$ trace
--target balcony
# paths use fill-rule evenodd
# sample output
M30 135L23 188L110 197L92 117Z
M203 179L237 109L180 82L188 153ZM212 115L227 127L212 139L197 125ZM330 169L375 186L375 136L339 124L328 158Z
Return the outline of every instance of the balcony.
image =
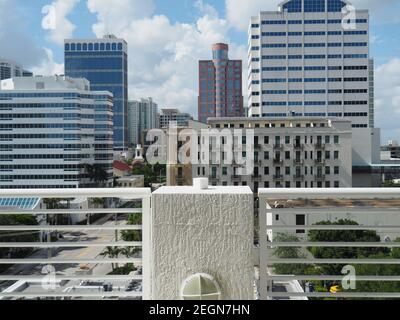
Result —
M260 227L259 250L259 269L269 271L260 273L258 286L261 300L290 299L296 300L301 299L388 299L398 298L400 294L397 290L386 290L381 288L397 286L400 280L399 274L386 273L392 266L400 264L398 256L388 253L400 246L395 240L400 236L400 190L390 189L309 189L305 190L287 189L259 189L260 208L259 223ZM341 272L344 266L355 268L356 275L352 282L353 288L346 289L341 286L345 281ZM315 285L322 282L331 282L339 285L340 291L321 290ZM355 235L353 241L349 235L367 230L375 236L358 240ZM338 239L324 239L324 231L336 231ZM292 250L290 258L280 255L278 249L285 249ZM314 257L309 248L324 253L323 258ZM344 248L353 253L345 256L335 256L336 252L341 252ZM351 217L352 222L337 222L336 217ZM306 291L306 283L311 284L314 290ZM377 256L371 253L375 251L383 252ZM286 293L281 291L282 287L287 287ZM365 271L359 276L358 269ZM320 238L313 238L317 232ZM364 254L356 254L360 249ZM303 217L303 221L298 220L299 216ZM298 290L289 290L296 286ZM339 266L335 272L335 265Z
M260 144L254 144L255 151L256 150L261 150L262 149L262 145Z
M284 161L282 159L278 158L274 158L273 160L273 164L276 165L282 165Z
M242 176L238 175L233 175L232 178L233 181L236 182L240 182L242 180Z
M300 159L295 159L294 158L293 163L295 166L300 165L304 165L304 160Z
M134 216L145 224L150 217L150 188L127 189L78 189L36 190L0 190L0 198L11 198L10 205L16 198L37 200L37 205L28 209L14 205L7 207L0 207L0 215L5 218L11 214L25 217L23 221L31 221L29 225L22 224L14 225L0 225L2 255L0 257L0 300L19 299L135 299L142 299L142 268L148 256L148 252L142 249L142 243L148 234L140 222L136 224L129 217ZM127 275L116 275L111 272L117 268L125 268ZM141 239L128 240L128 233L136 233ZM71 199L78 199L79 203L71 202ZM121 286L130 290L120 290ZM113 284L113 289L106 284ZM144 274L148 271L143 269Z
M300 174L297 174L293 175L293 180L296 181L303 181L305 177L305 176Z
M262 177L260 174L253 174L252 177L253 180L256 181L260 181Z
M282 151L284 148L285 147L281 144L274 144L273 147L274 150Z
M186 264L194 259L188 248L189 259L183 247L175 251L181 256L155 254L167 249L171 243L187 246L192 245L184 241L174 242L178 234L193 236L190 232L200 232L204 229L207 236L201 235L202 242L209 241L211 247L220 245L218 253L227 243L219 244L213 239L209 239L209 229L197 227L217 224L235 226L233 237L231 228L217 228L229 236L217 238L230 244L229 256L211 256L217 263L205 265L212 271L220 269L220 264L243 263L243 253L250 273L256 266L256 293L253 298L263 300L282 299L301 300L330 298L337 299L400 299L398 290L383 290L377 284L399 285L400 274L387 272L400 264L398 253L400 233L400 189L259 189L258 238L253 238L252 220L254 204L251 189L243 187L215 187L206 189L171 188L151 194L149 189L96 189L0 190L0 216L6 221L7 216L20 215L36 223L12 224L3 222L0 226L0 300L35 299L99 299L145 299L160 282L152 282L152 267L162 270L159 276L172 277L185 271ZM340 292L323 291L316 285L312 291L305 290L306 283L333 282L341 284L343 266L355 267L357 290L342 288ZM223 275L233 282L246 271L244 267L238 272ZM324 239L324 231L335 231L338 239ZM280 248L291 248L290 258L278 254ZM254 283L245 280L237 291L246 285L252 292ZM138 239L125 239L126 232L138 235ZM347 256L328 256L340 252L345 247ZM322 258L312 255L317 251L321 252L328 248ZM276 173L273 180L282 181L284 176ZM125 270L122 275L113 274L112 269ZM207 254L196 262L202 270L202 259L208 259ZM165 265L175 266L165 275ZM237 257L231 254L232 248L238 248ZM82 199L78 204L70 199ZM172 216L180 208L180 215ZM252 239L258 246L251 247ZM153 261L151 252L158 258ZM364 272L358 275L359 266ZM17 199L25 199L21 205ZM166 229L172 236L165 235ZM359 232L363 238L356 238ZM196 242L195 247L203 245Z
M279 181L283 181L284 180L284 176L280 174L275 174L273 177L274 180Z
M296 150L303 150L304 148L304 144L298 143L294 143L293 147L295 151Z
M320 158L316 159L315 159L314 163L317 165L325 165L326 161L324 159Z
M318 150L324 150L326 148L326 144L325 144L321 142L317 142L315 145L315 148Z
M315 181L319 182L324 181L325 181L326 177L326 176L321 174L317 174L316 176L315 174Z

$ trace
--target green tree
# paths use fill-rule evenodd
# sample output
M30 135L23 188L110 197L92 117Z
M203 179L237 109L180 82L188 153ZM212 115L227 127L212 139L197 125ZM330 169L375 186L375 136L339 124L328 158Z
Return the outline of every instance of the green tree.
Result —
M131 242L134 241L142 241L142 235L140 230L124 230L122 231L121 232L121 237L123 241ZM142 217L141 213L135 213L129 215L127 223L129 225L142 225Z
M274 264L274 270L276 274L287 275L310 274L310 266L305 264L285 264ZM281 246L274 249L273 254L276 257L286 259L302 259L306 258L305 253L301 251L301 247L287 247ZM291 234L285 233L278 233L275 237L274 242L300 242L300 239L296 236Z
M380 238L375 231L363 230L313 230L309 232L309 241L314 242L380 242ZM382 248L357 248L349 246L340 248L332 247L310 247L309 250L315 258L322 259L354 259L362 257L367 257L375 254L388 253L388 249ZM344 265L341 264L319 265L323 274L330 275L340 275ZM323 221L316 224L318 225L358 225L357 222L347 219L342 219L335 222L327 221Z
M107 246L102 253L100 253L101 256L110 258L111 259L118 258L119 255L121 251L121 249L117 247L113 247ZM118 268L118 264L111 263L112 269L113 272L117 266Z
M105 184L103 183L106 182L108 178L108 174L107 173L101 166L97 164L93 165L89 164L85 164L84 167L87 174L90 180L94 182L99 185Z

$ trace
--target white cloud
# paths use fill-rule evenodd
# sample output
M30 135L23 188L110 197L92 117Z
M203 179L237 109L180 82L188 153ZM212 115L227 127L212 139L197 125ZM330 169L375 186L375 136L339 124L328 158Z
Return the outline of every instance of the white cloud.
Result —
M235 27L236 29L245 31L248 29L251 17L259 14L260 11L273 10L277 10L277 5L282 1L278 0L245 0L225 0L226 10L227 14L227 18L231 26Z
M153 0L88 0L87 5L90 12L96 14L98 22L93 25L93 30L97 35L101 34L102 35L112 33L120 33L129 26L131 22L137 19L144 18L151 16L156 8Z
M23 19L24 14L19 10L11 0L0 0L0 43L5 45L0 45L0 57L3 58L13 60L18 63L22 64L24 68L45 75L59 73L57 74L63 73L63 66L54 62L53 54L50 49L42 48L30 37L26 35L27 33L23 26L24 26ZM9 14L11 11L13 14Z
M72 37L73 33L76 28L76 26L69 21L67 17L72 11L79 2L81 0L55 0L50 5L43 7L42 13L46 15L42 18L42 28L49 31L48 40L57 44L61 45L64 43L64 39Z
M59 64L54 61L54 56L53 51L47 48L43 48L46 54L46 55L40 63L40 64L32 68L31 71L36 75L41 75L45 76L52 75L59 75L64 74L64 64Z
M172 23L165 15L152 15L152 2L148 8L145 15L137 14L144 6L142 1L129 1L128 7L120 7L115 5L113 10L109 11L109 1L97 0L88 0L88 5L91 12L96 14L98 20L93 27L94 33L100 37L104 32L111 33L126 40L129 47L129 93L131 99L138 99L144 97L153 97L155 101L159 103L160 108L170 107L190 112L197 117L198 73L198 60L211 58L211 45L216 42L224 42L228 40L229 27L227 21L219 17L216 9L202 1L196 1L195 6L201 15L194 24L180 23ZM246 57L245 50L239 50L237 45L233 44L231 58L239 58L233 54L238 51Z

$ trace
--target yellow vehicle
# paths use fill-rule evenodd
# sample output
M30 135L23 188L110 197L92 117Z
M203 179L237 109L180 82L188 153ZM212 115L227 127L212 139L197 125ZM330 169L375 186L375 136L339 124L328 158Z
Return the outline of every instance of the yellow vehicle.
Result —
M333 293L337 293L342 291L341 287L338 285L334 285L336 286L332 286L330 289L330 292Z

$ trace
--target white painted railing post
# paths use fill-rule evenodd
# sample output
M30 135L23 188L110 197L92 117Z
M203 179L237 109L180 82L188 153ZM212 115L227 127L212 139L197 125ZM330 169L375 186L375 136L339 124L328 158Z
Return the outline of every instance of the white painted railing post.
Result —
M268 240L267 235L267 208L268 204L264 202L260 198L259 222L259 260L260 258L259 264L260 268L259 277L259 286L260 300L268 300L268 294L267 289L268 285L267 254L267 247L266 245Z
M149 196L142 199L142 259L143 263L142 270L143 280L142 284L143 296L143 300L151 300L152 292L151 294L152 286L152 265L153 265L151 253L152 233L152 220L151 197Z

